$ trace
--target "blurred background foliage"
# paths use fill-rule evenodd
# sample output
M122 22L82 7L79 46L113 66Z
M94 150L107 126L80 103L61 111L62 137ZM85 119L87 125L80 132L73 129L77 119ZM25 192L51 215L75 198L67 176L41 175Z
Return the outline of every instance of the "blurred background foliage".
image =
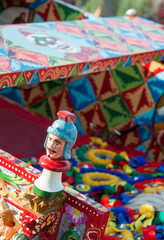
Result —
M136 9L138 16L147 16L151 17L153 16L154 8L155 7L154 4L155 1L153 0L137 0L133 1L129 0L115 0L116 8L116 15L121 16L125 14L126 10L132 8Z
M89 12L94 13L98 16L104 17L119 16L123 16L128 9L132 8L136 10L138 15L138 16L150 19L159 22L157 18L158 14L158 11L162 11L161 10L160 4L163 3L164 6L164 0L134 0L136 1L130 0L74 0L74 4L83 9ZM164 16L164 10L163 8L163 13L162 13Z
M77 5L81 8L89 12L94 13L97 8L97 7L102 6L103 6L103 4L104 0L93 0L95 1L91 0L77 0Z

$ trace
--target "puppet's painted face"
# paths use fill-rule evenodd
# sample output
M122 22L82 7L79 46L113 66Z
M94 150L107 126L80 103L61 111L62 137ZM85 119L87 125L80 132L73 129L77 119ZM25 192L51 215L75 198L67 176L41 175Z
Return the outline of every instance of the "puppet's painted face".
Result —
M49 133L46 146L46 152L47 156L48 156L53 159L59 158L63 156L63 153L65 144L65 140L64 140L59 137L57 137L57 136L50 133Z

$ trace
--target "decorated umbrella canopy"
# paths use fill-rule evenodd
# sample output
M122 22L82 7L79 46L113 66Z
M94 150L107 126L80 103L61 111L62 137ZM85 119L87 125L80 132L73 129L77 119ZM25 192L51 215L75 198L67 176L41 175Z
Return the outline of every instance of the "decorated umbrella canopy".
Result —
M153 60L163 60L164 46L164 33L160 25L144 19L137 18L133 21L125 17L117 17L113 18L96 18L88 20L60 22L51 22L11 25L5 25L1 26L1 40L0 73L0 88L15 86L37 82L41 82L63 78L112 69L119 67L124 67L134 65L137 63L142 63Z
M163 72L162 64L156 61L163 61L164 57L164 35L163 26L148 20L136 17L132 19L126 17L98 18L91 15L87 19L68 21L48 22L32 23L9 25L2 25L0 39L1 44L0 69L0 94L13 101L22 105L31 111L36 112L53 120L59 110L66 109L77 114L78 131L82 133L88 133L91 122L96 127L110 130L114 128L121 129L128 128L136 124L145 122L152 126L153 110L156 103L163 92L162 87L164 83L161 76ZM124 139L124 145L134 147L136 144L141 145L140 149L145 150L150 137L150 133L144 134L142 128L141 133L134 136L135 140L132 137ZM156 146L152 152L153 158L158 158ZM159 72L160 78L156 77ZM141 144L146 141L145 145Z

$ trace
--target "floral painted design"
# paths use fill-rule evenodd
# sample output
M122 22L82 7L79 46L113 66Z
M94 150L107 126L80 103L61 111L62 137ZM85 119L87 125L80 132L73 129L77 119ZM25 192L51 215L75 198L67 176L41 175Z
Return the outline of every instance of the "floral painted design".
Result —
M53 234L55 231L59 222L61 215L61 211L59 210L54 212L53 212L47 215L45 215L39 219L39 222L35 228L37 229L37 233L38 233L43 229L47 229L48 233Z
M65 204L65 211L67 214L70 221L75 225L79 225L83 223L85 223L89 220L88 219L87 215L75 208L66 203Z

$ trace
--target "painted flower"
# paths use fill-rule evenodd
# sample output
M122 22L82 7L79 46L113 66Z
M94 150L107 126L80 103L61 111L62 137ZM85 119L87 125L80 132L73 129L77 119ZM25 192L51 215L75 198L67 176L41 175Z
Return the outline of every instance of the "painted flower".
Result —
M81 223L86 223L88 219L87 215L82 212L79 210L69 205L70 204L65 203L65 211L67 214L69 219L73 224L78 225L83 224Z

